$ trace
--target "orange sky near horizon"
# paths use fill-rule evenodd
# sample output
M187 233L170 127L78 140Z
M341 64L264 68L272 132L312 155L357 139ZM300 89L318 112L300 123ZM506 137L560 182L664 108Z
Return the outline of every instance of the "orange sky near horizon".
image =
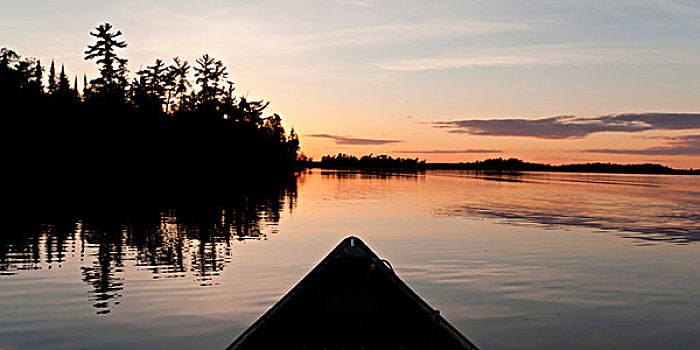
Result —
M318 160L324 155L344 153L358 156L368 154L386 154L396 157L418 158L430 162L469 162L491 158L517 158L527 161L557 165L575 163L600 162L609 162L625 164L638 163L658 163L677 168L700 168L700 156L685 155L602 154L584 152L585 149L595 149L613 146L631 149L642 149L666 144L665 138L684 134L676 132L645 132L632 134L615 132L594 134L584 138L576 139L552 140L523 137L503 137L451 134L422 124L412 119L400 120L394 124L393 133L382 132L360 133L347 135L383 139L406 134L405 141L386 145L338 145L332 140L301 134L302 152ZM478 150L502 152L453 153L422 153L404 152L412 150ZM385 117L393 121L403 118Z

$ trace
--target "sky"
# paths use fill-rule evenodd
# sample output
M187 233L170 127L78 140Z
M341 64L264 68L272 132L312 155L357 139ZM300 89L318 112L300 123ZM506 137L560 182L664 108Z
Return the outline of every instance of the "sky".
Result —
M225 62L240 95L271 101L268 111L281 114L287 129L293 127L300 136L304 153L317 159L326 154L378 154L425 159L434 162L456 162L498 157L512 157L555 164L597 161L629 163L656 162L682 168L700 168L700 2L696 0L475 0L445 1L415 0L394 1L352 0L164 1L4 0L0 14L0 47L10 47L22 55L65 64L68 74L97 76L95 62L83 60L83 52L93 39L88 33L100 23L109 22L121 31L129 46L122 51L132 72L159 59L180 56L192 62L205 52Z

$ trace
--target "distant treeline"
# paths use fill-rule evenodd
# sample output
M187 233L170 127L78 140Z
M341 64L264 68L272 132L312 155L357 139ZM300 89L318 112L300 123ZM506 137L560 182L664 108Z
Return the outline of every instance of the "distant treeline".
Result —
M385 155L366 155L359 158L348 154L339 153L338 155L332 156L323 156L320 162L307 161L303 164L308 167L316 167L326 169L355 169L378 170L411 171L417 171L424 170L425 166L425 160L421 161L417 159L399 158L395 158Z
M640 164L587 163L581 164L553 165L527 162L513 158L508 159L498 158L472 162L452 163L428 163L424 160L399 158L395 158L385 155L365 155L360 158L342 153L335 156L323 156L320 162L308 161L304 162L304 166L326 169L342 169L418 171L429 170L468 170L501 171L540 171L563 172L602 173L645 174L691 174L700 175L700 170L688 169L674 169L663 165L650 163Z
M92 79L82 76L82 88L78 88L78 78L70 79L62 64L59 72L53 59L47 69L38 59L22 57L11 49L2 48L0 52L0 107L2 111L4 168L14 182L28 188L44 186L48 188L67 187L92 188L142 186L158 186L168 190L185 187L196 188L205 185L234 183L243 177L257 179L286 175L298 168L299 139L294 130L288 133L283 129L281 117L276 114L264 115L268 102L236 96L233 82L227 79L229 73L221 61L204 54L193 64L176 56L169 65L160 59L130 75L127 59L120 56L118 51L128 46L108 22L89 33L96 39L85 51L85 60L95 60L99 67L99 76Z
M461 163L430 163L426 164L426 169L481 170L524 171L578 172L587 173L612 173L635 174L700 174L700 170L696 170L674 169L663 165L650 163L638 164L589 163L579 164L555 165L525 162L519 159L511 158L509 159L497 158L480 161Z

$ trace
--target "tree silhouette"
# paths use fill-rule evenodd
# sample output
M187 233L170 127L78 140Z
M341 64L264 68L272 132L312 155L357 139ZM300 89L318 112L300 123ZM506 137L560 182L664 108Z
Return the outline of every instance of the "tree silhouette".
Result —
M130 101L136 109L142 112L155 113L162 111L162 106L161 102L151 94L147 76L144 71L141 71L137 78L134 78L130 86L128 97Z
M14 51L3 47L0 51L0 97L10 100L16 92L17 88L15 82L17 79L17 73L13 68L20 56Z
M198 97L199 101L198 102L204 105L208 105L216 101L223 91L220 85L228 75L226 68L220 60L217 60L205 53L202 57L196 60L198 66L194 67L195 71L196 83L200 85L200 89Z
M156 96L162 98L165 92L168 78L168 69L164 63L161 59L156 59L155 63L151 66L147 66L147 74L150 87L150 92Z
M171 74L169 68L165 66L164 62L160 59L156 59L154 64L138 71L139 79L137 88L141 90L142 97L149 101L149 104L158 105L161 111L164 103L166 104L166 113L167 111L167 104L169 104L169 92L171 88L172 82ZM166 100L166 92L168 96Z
M16 70L18 74L20 86L18 87L23 88L29 87L32 85L36 60L32 58L23 58L16 63Z
M63 64L61 67L61 71L59 76L58 85L58 89L57 91L62 94L69 94L71 91L70 84L67 76L65 72L65 68Z
M121 31L112 32L112 25L109 23L104 23L95 28L97 32L89 32L93 37L97 38L97 42L93 45L88 45L88 50L85 51L85 60L97 59L97 63L101 65L100 70L100 77L91 81L106 93L119 92L127 85L125 80L127 59L118 57L116 53L116 49L121 49L127 46L126 42L116 39L122 35ZM118 65L116 68L115 63Z
M42 81L43 75L43 68L41 64L40 60L37 60L33 71L32 77L32 81L30 84L32 87L33 92L38 93L42 93L43 91L43 85Z
M83 100L87 100L89 98L90 92L90 87L88 83L87 77L84 73L83 80L83 95L82 93Z
M40 98L42 92L43 94L42 76L43 78L43 68L39 60L32 58L26 58L19 61L16 65L17 70L22 77L20 86L23 88L27 88L26 92L31 95L35 99Z
M174 91L177 96L179 101L178 110L183 110L184 102L184 98L185 94L191 86L187 76L189 72L190 67L188 61L183 60L179 57L173 57L174 65L170 65L171 78L173 79Z
M257 127L261 126L263 123L263 111L268 107L269 103L261 100L257 101L249 101L246 97L241 97L238 101L237 105L233 106L233 109L230 113L231 119L235 121L247 123Z
M126 91L129 85L128 79L128 69L126 65L126 61L125 59L122 61L120 61L115 75L115 85L114 83L115 91L115 97L122 97Z
M52 59L51 64L49 69L48 82L48 92L51 94L55 93L58 87L56 77L55 64L53 60Z
M223 96L222 101L225 106L233 106L237 104L237 100L235 94L235 86L234 82L230 81L226 81L227 87L223 91Z
M19 59L19 55L14 51L10 49L6 48L2 48L1 50L0 48L0 69L5 70L9 70L12 65L16 63Z
M174 72L172 70L172 66L168 66L165 71L162 77L162 85L165 91L165 112L166 114L170 112L170 107L173 96L173 92L175 88L175 84L176 84Z

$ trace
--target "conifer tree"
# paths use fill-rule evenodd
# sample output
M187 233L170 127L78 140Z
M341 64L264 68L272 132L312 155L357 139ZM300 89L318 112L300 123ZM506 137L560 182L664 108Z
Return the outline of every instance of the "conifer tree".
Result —
M51 95L52 94L56 92L58 87L56 77L55 64L53 59L51 63L49 70L48 81L48 91Z
M0 51L0 96L9 96L10 92L14 90L18 87L19 83L17 75L12 66L16 63L20 56L13 50L6 48L2 48Z
M4 71L9 70L12 64L16 63L20 56L14 51L10 49L6 48L2 48L1 50L0 48L0 70Z
M196 83L200 85L199 98L199 102L202 104L207 104L215 101L223 91L219 85L228 75L226 68L220 60L217 60L207 54L206 54L196 60L198 66L194 68L195 70Z
M292 128L288 137L287 142L288 150L289 154L292 154L295 158L300 148L300 142L298 136L299 135L295 132L294 128ZM297 159L293 159L291 160L295 160Z
M146 69L139 70L137 73L141 78L140 83L150 96L162 101L169 84L169 70L161 59L156 59L154 64L146 67Z
M126 42L116 39L123 34L119 30L113 32L111 23L104 23L95 28L96 32L89 33L98 40L94 45L88 45L88 50L85 51L85 60L97 59L97 62L100 67L100 77L91 82L97 85L102 91L108 93L124 91L128 83L126 75L126 67L127 59L118 57L116 53L116 49L121 49L127 46Z
M66 74L65 71L64 65L62 63L60 75L59 76L58 87L57 91L63 94L67 94L70 93L71 89L70 88L70 84Z
M126 58L123 62L119 62L118 68L116 72L115 86L119 92L123 93L127 89L129 85L128 80L128 70L126 64Z
M25 58L18 61L15 68L18 75L18 82L20 88L26 88L31 86L35 83L33 77L35 73L35 65L36 63L34 58Z
M174 87L174 91L178 96L179 101L178 110L183 110L185 103L185 94L188 90L191 85L187 77L190 68L189 61L183 60L179 57L173 57L174 65L170 65L170 73L171 71Z
M41 64L40 60L37 60L34 70L33 78L34 80L33 84L37 92L43 92L43 68Z
M87 79L86 75L84 73L83 80L83 99L85 99L89 96L90 88Z

